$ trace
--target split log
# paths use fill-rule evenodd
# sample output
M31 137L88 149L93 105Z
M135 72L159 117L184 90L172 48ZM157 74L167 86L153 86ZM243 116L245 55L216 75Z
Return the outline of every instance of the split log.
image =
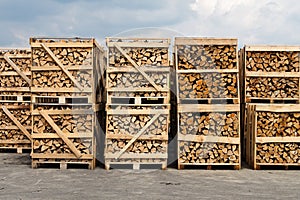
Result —
M167 141L151 140L144 141L142 140L137 140L124 152L129 153L167 153ZM114 139L110 140L107 140L106 143L106 152L109 153L117 153L121 151L127 144L130 140Z
M72 153L71 149L61 140L63 139L35 139L34 138L32 150L33 148L33 153L55 154L68 154ZM70 140L78 150L79 150L81 154L92 154L92 140L90 139L70 139Z
M160 66L167 66L169 65L168 54L168 48L161 48L139 47L136 48L132 47L126 47L126 48L121 46L123 44L120 44L121 47L124 52L139 66L153 65ZM125 67L129 66L133 67L132 63L116 48L114 47L110 47L109 50L109 66L112 67Z
M108 88L153 88L153 87L149 82L142 74L138 73L110 73L108 76ZM147 72L147 75L153 80L155 84L162 87L163 88L168 88L168 73Z
M185 74L179 74L178 80L179 94L179 98L238 98L238 85L237 74L233 73L201 73L189 74L183 73Z
M189 142L185 142L181 141L180 143L179 141L179 163L208 163L206 164L215 163L239 163L239 145L234 144L212 143L205 143Z
M255 158L257 163L268 163L289 164L299 164L300 162L300 147L298 143L268 143L264 144L257 144L256 147L256 158Z
M114 134L119 135L117 134L135 135L140 130L152 119L154 115L109 115L107 118L107 133L110 134ZM168 117L165 115L161 115L158 119L151 124L150 125L146 130L143 135L150 135L168 135Z
M239 137L239 120L238 113L230 112L225 113L217 112L209 113L205 112L185 113L179 113L179 128L180 134L186 135L190 134L193 135L216 136L235 137Z
M257 112L257 137L288 137L292 136L293 137L300 136L300 114L298 113L284 113L262 112Z
M177 48L178 70L188 69L237 69L237 61L236 46L232 45L178 45Z
M68 47L60 48L56 47L54 48L50 48L50 49L62 64L68 66L82 66L80 65L88 66L92 66L92 48L72 48ZM58 66L56 62L53 59L47 52L45 49L41 48L32 48L32 62L33 66L44 67ZM67 42L65 46L68 46Z
M268 98L298 98L299 96L299 78L281 78L259 77L253 77L249 78L250 77L246 78L246 95L247 97Z
M299 52L283 51L275 52L277 51L269 51L263 52L265 51L260 52L252 51L247 51L246 56L246 70L255 72L259 71L266 72L299 72Z

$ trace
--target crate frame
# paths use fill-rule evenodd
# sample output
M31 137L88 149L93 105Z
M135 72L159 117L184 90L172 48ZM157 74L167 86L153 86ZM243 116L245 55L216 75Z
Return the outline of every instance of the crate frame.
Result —
M99 103L104 101L102 96L100 95L105 89L105 85L106 53L103 47L98 44L94 38L30 38L30 42L32 53L32 61L35 48L39 48L44 50L53 60L57 65L48 67L42 66L32 66L31 73L33 78L34 73L37 72L61 71L74 83L74 87L68 88L61 88L41 87L31 86L31 92L37 96L48 96L43 93L59 93L58 97L62 93L72 93L70 94L82 93L89 94L86 96L91 96L92 103ZM50 48L91 48L91 66L79 65L74 66L72 65L66 65L62 64L58 58L53 52ZM80 85L76 79L68 70L79 71L83 70L91 72L91 88L85 88Z
M175 68L176 74L176 84L177 98L177 102L184 104L186 100L191 100L198 101L199 104L217 104L221 101L233 100L229 104L240 104L240 86L239 73L238 50L238 40L234 38L218 38L196 37L175 37L174 46L174 63L173 67ZM232 74L236 74L237 78L237 98L180 98L179 83L179 74L189 74L209 74L214 73L227 74L231 73ZM236 49L236 69L179 69L178 62L178 46L182 45L198 46L205 45L212 45L210 46L219 45L234 45ZM205 100L202 103L201 100Z
M178 169L184 169L184 166L215 166L213 165L220 166L232 166L236 169L241 169L241 156L242 158L241 151L242 153L241 147L241 143L240 139L241 137L240 112L240 104L222 105L210 105L212 104L205 105L199 104L195 105L189 104L184 104L186 105L180 104L182 105L178 105L177 120L178 133L177 134L177 151L178 165ZM180 133L180 119L179 114L187 112L196 112L200 113L205 112L237 112L239 126L238 127L239 137L212 136L194 135L184 135ZM221 143L234 144L238 146L239 150L239 163L180 163L179 158L180 160L180 141L190 142L194 142Z
M257 112L263 112L286 113L295 113L300 112L300 104L286 104L282 105L274 104L247 104L247 131L246 156L246 160L250 167L254 169L260 169L261 166L300 166L300 163L257 163L256 158L257 153L256 150L256 144L277 143L300 143L300 137L289 137L291 136L283 137L257 137Z
M241 97L243 103L300 103L300 46L295 46L273 45L245 45L240 51L240 58L241 68L240 66L241 76L240 74L242 91ZM246 66L247 56L247 52L298 52L299 56L299 72L260 72L248 71ZM252 78L250 77L257 78L298 78L298 98L275 98L269 97L265 98L255 97L248 97L246 93L247 83L246 78Z
M157 164L161 164L163 169L167 169L168 148L168 144L166 144L166 153L126 153L126 151L135 141L140 140L145 141L149 140L164 141L168 141L168 132L170 120L170 109L155 109L157 110L151 109L143 110L138 110L134 109L130 110L113 109L107 110L106 125L105 148L104 152L105 164L105 169L109 170L111 165L116 165L132 164L134 169L140 169L141 165ZM108 127L107 129L108 123L108 115L149 115L151 114L155 115L151 120L146 123L144 127L141 128L137 133L133 135L119 134L115 135L115 134L107 134ZM156 121L160 115L166 115L167 119L167 129L166 127L167 134L160 136L143 136L148 127ZM124 139L130 140L126 146L122 148L121 152L114 153L110 153L106 151L107 145L107 141L114 139L119 139L126 140ZM128 162L118 161L114 161L114 159L161 159L165 161L146 162L136 161L136 160Z
M60 169L66 169L69 164L88 164L88 169L94 169L96 165L96 143L95 132L97 131L96 122L96 113L99 109L99 105L89 105L92 109L65 110L44 110L39 111L33 108L36 106L48 106L46 105L31 104L32 116L32 125L33 127L34 121L34 116L43 116L43 117L53 129L56 133L35 133L32 127L32 153L31 151L32 164L32 168L38 168L42 164L60 164ZM91 132L81 133L64 133L51 117L51 115L64 115L66 114L83 114L92 115L92 128ZM33 148L35 140L40 140L42 139L61 139L70 149L70 153L35 153ZM91 154L81 154L79 151L69 139L75 139L78 138L91 139ZM53 105L48 103L49 106L61 106L57 104ZM83 106L81 105L73 105L76 106ZM48 158L50 160L44 160Z

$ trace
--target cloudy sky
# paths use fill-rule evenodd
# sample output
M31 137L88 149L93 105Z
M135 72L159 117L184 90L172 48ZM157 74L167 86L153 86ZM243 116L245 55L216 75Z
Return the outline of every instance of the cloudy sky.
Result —
M246 44L275 44L300 45L300 3L296 0L26 0L0 0L0 23L1 27L0 36L0 46L5 47L29 47L28 41L29 37L36 36L61 37L96 37L100 43L104 43L104 38L110 36L150 36L157 37L164 36L168 37L181 36L224 37L231 37L238 38L240 47Z

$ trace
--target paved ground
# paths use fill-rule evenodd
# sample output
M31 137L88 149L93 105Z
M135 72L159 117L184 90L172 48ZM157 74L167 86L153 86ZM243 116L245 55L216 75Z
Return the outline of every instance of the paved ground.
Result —
M31 169L30 164L29 155L24 155L0 153L0 199L104 199L210 199L300 199L300 171L271 170L267 171L266 170L256 171L245 168L239 171L233 170L183 170L169 169L165 171L157 170L143 170L139 171L125 170L113 170L107 171L99 167L94 170L78 169L59 170L57 169Z

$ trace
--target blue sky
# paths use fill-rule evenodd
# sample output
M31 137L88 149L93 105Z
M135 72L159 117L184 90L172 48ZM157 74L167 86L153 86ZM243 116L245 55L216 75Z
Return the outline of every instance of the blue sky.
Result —
M5 47L29 47L29 37L36 36L61 37L95 37L102 43L105 37L114 36L151 36L155 37L164 36L168 37L179 36L222 37L233 37L239 39L239 46L246 44L275 44L300 45L300 5L299 1L293 0L106 0L30 0L26 1L22 0L0 0L0 23L1 27L0 36L0 46Z

